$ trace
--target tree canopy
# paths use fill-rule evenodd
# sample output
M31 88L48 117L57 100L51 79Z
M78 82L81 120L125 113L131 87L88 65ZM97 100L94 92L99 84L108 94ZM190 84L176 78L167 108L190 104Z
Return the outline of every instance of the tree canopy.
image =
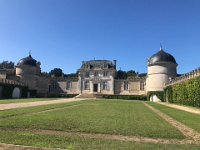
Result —
M127 79L129 77L133 77L138 76L139 73L133 70L126 71L118 70L117 73L116 78L119 79Z
M14 69L14 62L10 61L4 61L0 63L0 69Z
M55 77L59 77L63 76L63 72L62 69L58 68L55 68L49 72L49 75L52 76L53 75Z

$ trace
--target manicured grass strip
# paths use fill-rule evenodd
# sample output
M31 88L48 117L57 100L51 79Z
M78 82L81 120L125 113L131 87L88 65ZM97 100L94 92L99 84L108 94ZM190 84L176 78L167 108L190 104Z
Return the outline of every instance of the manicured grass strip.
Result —
M172 150L186 150L190 149L191 150L195 150L200 149L200 145L175 145L155 144L150 143L130 142L120 141L114 140L90 138L83 138L76 136L68 136L48 135L44 135L34 134L30 132L14 132L4 131L0 130L0 135L4 136L0 136L0 143L4 143L30 146L39 147L44 148L42 147L51 148L59 148L73 150L103 150L133 150L150 150L148 149L157 150L163 149Z
M144 104L140 102L112 100L110 101L103 101L100 100L96 101L87 101L82 102L82 105L78 105L75 107L66 107L66 109L62 109L38 114L33 114L32 116L20 115L10 118L3 118L3 121L0 122L0 128L12 128L33 129L37 129L67 131L83 132L94 133L111 134L132 135L149 137L158 138L168 138L183 139L184 137L179 131L160 118L159 116L147 108Z
M49 110L60 108L62 108L70 106L78 105L83 103L83 101L76 101L78 102L74 102L59 104L54 104L48 105L38 106L26 108L20 108L8 110L0 111L0 118L14 117L28 114L33 113Z
M200 133L200 115L191 113L184 111L173 108L168 107L160 104L154 103L148 103L152 106L168 115L173 118L180 122L197 131Z
M62 98L28 98L26 99L7 99L3 100L5 99L0 100L0 104L4 104L15 103L20 103L31 102L40 101L44 101L57 100Z

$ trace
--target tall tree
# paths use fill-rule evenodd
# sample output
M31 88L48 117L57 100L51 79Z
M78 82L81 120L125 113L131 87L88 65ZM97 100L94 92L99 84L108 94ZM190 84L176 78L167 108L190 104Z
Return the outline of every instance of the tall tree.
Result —
M117 74L116 78L119 79L125 79L129 76L127 76L127 72L125 71L120 70L116 72L118 73Z
M56 77L60 77L63 76L63 72L62 69L58 68L55 68L49 72L49 75L52 76L52 75Z
M14 62L10 61L4 61L0 63L0 69L14 69Z
M128 72L127 70L127 74L128 78L130 76L137 76L138 73L137 72L133 70L129 70Z

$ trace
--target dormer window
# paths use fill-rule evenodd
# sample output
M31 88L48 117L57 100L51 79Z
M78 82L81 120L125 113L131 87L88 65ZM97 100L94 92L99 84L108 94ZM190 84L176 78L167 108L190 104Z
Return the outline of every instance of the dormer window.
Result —
M103 77L107 77L108 76L108 72L104 72L103 75Z
M89 77L90 73L88 72L86 72L85 77Z

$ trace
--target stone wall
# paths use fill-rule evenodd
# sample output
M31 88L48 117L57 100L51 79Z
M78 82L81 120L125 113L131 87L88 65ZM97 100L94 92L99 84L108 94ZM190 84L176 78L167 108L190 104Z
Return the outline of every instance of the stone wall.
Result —
M124 80L122 78L121 80L119 79L115 80L115 94L120 95L146 95L146 89L145 82L145 78L137 78L133 79L134 78L130 79ZM124 86L125 82L129 83L128 84L128 89L125 89ZM140 87L142 86L144 85L144 87Z
M196 69L188 73L187 73L175 78L176 79L169 79L169 82L166 83L165 86L173 85L178 83L182 83L183 82L194 78L200 76L200 67Z

